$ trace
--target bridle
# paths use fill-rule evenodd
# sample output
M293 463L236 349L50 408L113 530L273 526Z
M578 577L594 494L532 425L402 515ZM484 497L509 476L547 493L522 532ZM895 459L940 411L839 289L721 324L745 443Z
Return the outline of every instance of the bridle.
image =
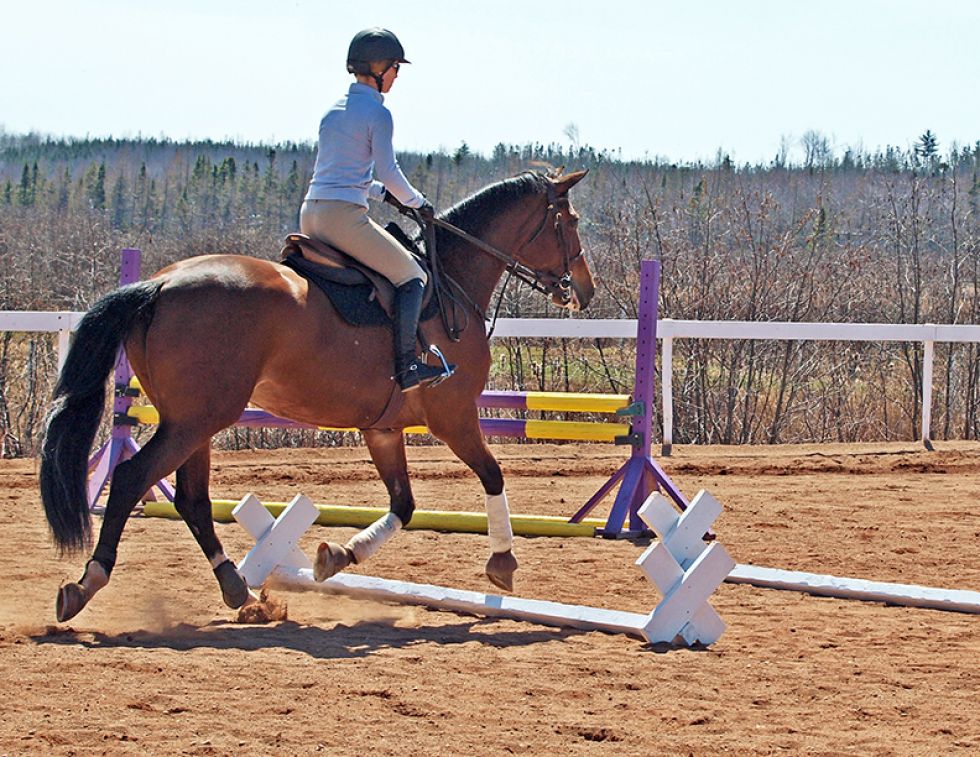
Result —
M572 256L563 228L563 212L568 212L570 203L567 197L558 197L553 184L549 181L547 185L548 202L546 214L538 227L528 240L521 245L516 254L510 255L442 219L434 218L433 223L476 247L482 251L505 263L507 272L533 289L556 299L558 304L567 305L572 299L571 281L571 265L584 254L581 249ZM549 225L549 220L556 233L562 254L563 271L560 275L532 268L520 260L522 252L536 241Z

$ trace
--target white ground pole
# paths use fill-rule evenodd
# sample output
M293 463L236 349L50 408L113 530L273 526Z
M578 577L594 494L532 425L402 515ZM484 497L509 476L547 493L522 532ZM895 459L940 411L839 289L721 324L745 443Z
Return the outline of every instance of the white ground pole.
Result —
M665 595L650 615L475 592L346 573L338 574L319 584L314 580L311 563L297 548L298 539L317 518L316 508L305 496L298 495L276 520L253 495L246 495L233 511L233 516L257 542L237 567L252 588L260 586L267 578L280 587L348 595L380 601L422 605L435 609L476 615L508 618L548 625L626 634L654 643L709 644L718 639L725 626L705 601L731 570L730 559L720 544L705 545L700 538L721 509L712 498L697 498L682 516L669 501L650 503L640 512L655 521L650 527L663 528L667 538L650 549L636 562Z
M906 584L879 582L869 580L825 575L740 564L736 566L729 575L725 582L749 584L759 587L797 591L820 596L881 602L892 605L980 614L980 591L945 589Z

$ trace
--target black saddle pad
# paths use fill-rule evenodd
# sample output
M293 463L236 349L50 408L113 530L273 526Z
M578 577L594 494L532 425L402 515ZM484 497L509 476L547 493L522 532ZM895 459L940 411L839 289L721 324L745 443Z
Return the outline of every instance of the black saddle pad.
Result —
M372 284L361 272L351 268L342 269L321 265L308 260L297 254L291 254L280 263L290 268L323 291L345 322L355 326L390 326L392 322L379 303ZM438 310L435 296L424 307L419 322L427 320L437 314Z

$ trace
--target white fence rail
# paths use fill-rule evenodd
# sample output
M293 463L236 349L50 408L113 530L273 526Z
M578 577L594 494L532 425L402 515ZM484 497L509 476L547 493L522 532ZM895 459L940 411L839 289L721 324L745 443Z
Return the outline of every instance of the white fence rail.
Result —
M60 371L69 347L71 332L76 328L84 313L65 311L52 312L38 311L0 311L0 332L35 332L56 333L58 340L58 366Z
M661 342L661 366L673 366L673 341L680 338L701 339L749 340L916 342L923 344L923 363L921 391L922 408L921 440L928 446L931 430L934 343L980 343L980 325L770 322L663 320L658 321L657 332ZM558 338L636 338L636 319L524 319L502 318L497 321L493 337ZM58 333L59 369L68 350L71 332L84 314L74 312L0 311L0 331ZM662 370L661 390L664 429L663 448L668 454L672 444L673 426L672 370Z

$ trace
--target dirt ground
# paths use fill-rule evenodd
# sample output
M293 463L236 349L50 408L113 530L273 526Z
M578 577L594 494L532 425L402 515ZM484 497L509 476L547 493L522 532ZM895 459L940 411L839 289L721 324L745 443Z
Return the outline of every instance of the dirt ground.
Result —
M54 623L54 598L61 581L78 579L85 556L59 559L48 538L36 488L34 460L0 462L0 754L146 754L639 755L694 753L919 754L980 753L980 616L823 598L725 583L711 601L729 627L722 639L707 650L656 651L633 639L301 593L283 593L290 619L266 625L237 625L189 531L179 522L134 517L126 529L112 582L69 624ZM934 453L910 444L756 448L680 447L662 466L688 496L705 487L726 505L717 534L738 562L948 588L980 589L980 444L939 443ZM656 592L632 564L642 547L629 542L588 539L517 538L516 551L521 563L516 594L642 612L656 605ZM212 494L236 499L250 490L266 501L287 500L301 491L317 502L384 505L385 494L363 449L216 453ZM611 446L531 446L497 445L514 512L570 515L619 467L624 451ZM485 536L408 531L360 570L387 577L491 591L481 572L487 550ZM484 497L476 479L444 448L409 449L419 507L479 511ZM250 543L233 524L218 527L228 553L240 560ZM322 537L345 540L353 530L313 528L302 545L310 553Z

